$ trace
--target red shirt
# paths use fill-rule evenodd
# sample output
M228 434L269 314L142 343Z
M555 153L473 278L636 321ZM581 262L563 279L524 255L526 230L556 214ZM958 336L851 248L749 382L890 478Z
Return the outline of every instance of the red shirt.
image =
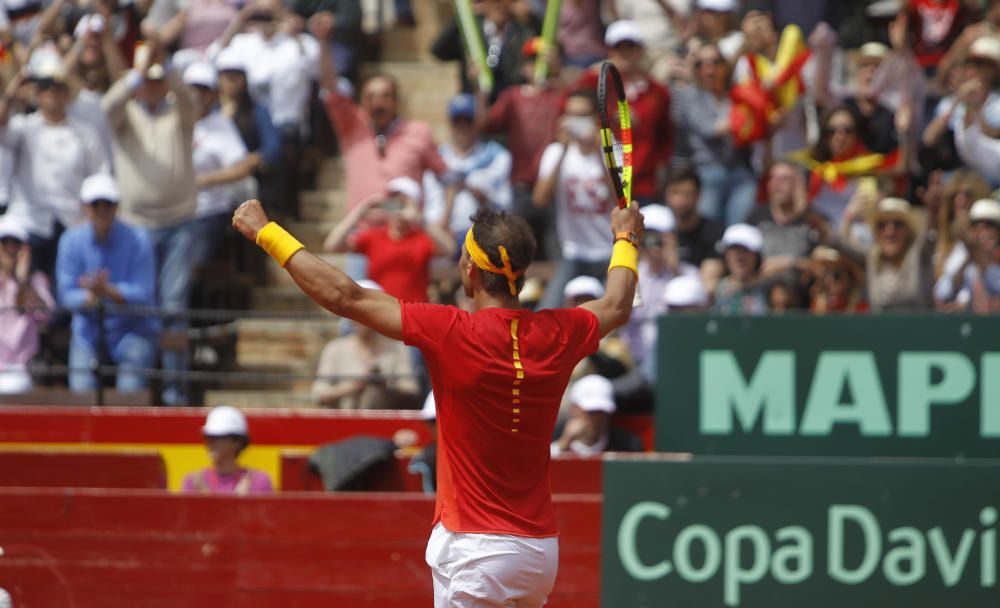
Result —
M933 67L938 65L943 57L962 31L971 21L967 11L959 0L912 0L908 9L909 25L914 38L913 47L918 63L923 67Z
M402 311L403 342L420 348L429 371L436 401L438 431L437 494L434 524L440 522L452 532L509 534L531 537L544 537L557 535L549 482L550 446L560 402L575 364L598 349L600 338L597 317L583 308L532 311L490 308L471 314L453 307L424 304L403 304Z
M562 91L557 89L539 89L520 86L508 88L501 92L496 102L490 107L484 129L487 133L506 133L506 145L512 156L511 182L515 185L533 185L536 179L540 157L547 144L553 140L555 125L561 113L563 97ZM532 95L526 91L536 91Z
M633 160L634 166L632 196L652 197L661 195L657 190L657 171L668 162L672 153L671 95L667 88L646 77L626 83L626 93L628 97L633 134L634 147ZM577 83L577 87L596 89L599 78L599 71L591 69L585 72Z
M366 256L368 260L367 276L377 283L389 294L405 302L426 302L430 280L429 263L435 253L436 247L432 239L421 229L417 229L396 240L390 237L387 227L381 226L362 231L354 236L354 250Z

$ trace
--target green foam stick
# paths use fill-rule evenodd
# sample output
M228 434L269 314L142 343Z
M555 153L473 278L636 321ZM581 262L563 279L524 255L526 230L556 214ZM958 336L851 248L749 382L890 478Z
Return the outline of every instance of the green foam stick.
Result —
M459 26L463 43L470 59L478 68L478 85L481 92L488 93L493 89L493 74L487 63L485 46L480 29L472 9L471 0L454 0L455 11Z
M562 0L548 0L543 22L542 35L543 46L541 50L546 53L554 50L560 12L561 10ZM544 83L548 76L548 61L545 60L541 52L535 58L534 79L535 83L540 85Z

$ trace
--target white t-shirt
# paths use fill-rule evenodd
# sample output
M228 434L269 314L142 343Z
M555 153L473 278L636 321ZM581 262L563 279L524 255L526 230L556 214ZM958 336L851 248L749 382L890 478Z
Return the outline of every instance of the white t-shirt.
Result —
M109 159L113 158L112 154L112 134L104 113L101 107L102 93L88 89L81 89L68 108L69 115L94 128L98 135L106 155Z
M439 150L450 174L462 179L467 187L476 189L486 194L488 206L497 210L510 210L512 203L512 187L510 181L512 158L510 152L497 142L475 143L467 155L461 157L451 144L442 145ZM423 180L425 221L432 222L440 221L444 213L446 204L446 188L433 172L426 171ZM452 231L457 233L467 231L471 224L470 218L480 207L479 200L466 189L457 191L449 225Z
M577 261L596 262L610 259L613 246L611 226L611 212L617 203L612 193L603 159L597 150L588 155L582 154L577 145L571 144L563 160L555 193L556 228L564 259ZM556 169L563 150L563 145L557 142L548 145L541 158L538 178L543 179L551 175Z
M47 123L39 112L11 117L6 128L0 130L0 144L12 150L15 156L15 179L17 183L12 197L11 208L29 218L28 231L45 239L52 236L54 221L58 219L65 227L70 227L82 221L82 209L79 196L82 181L90 175L110 171L110 161L95 129L71 116L58 125Z
M244 160L248 154L246 147L233 121L217 110L195 123L193 139L193 167L196 175L202 175L230 167ZM231 211L235 206L232 184L222 184L198 190L196 217L202 217Z
M246 61L248 86L254 99L266 105L275 126L303 125L319 53L318 42L305 34L295 39L279 32L267 40L260 34L251 32L234 35L229 47ZM217 41L209 47L208 54L214 58L221 49Z

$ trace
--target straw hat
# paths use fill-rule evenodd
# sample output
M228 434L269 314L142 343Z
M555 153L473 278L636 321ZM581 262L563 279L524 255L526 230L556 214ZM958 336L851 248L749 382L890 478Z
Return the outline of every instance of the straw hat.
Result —
M876 207L872 216L871 222L873 229L877 230L877 224L882 220L895 218L904 221L912 234L916 235L917 229L913 209L909 202L905 199L894 197L888 197L881 200Z

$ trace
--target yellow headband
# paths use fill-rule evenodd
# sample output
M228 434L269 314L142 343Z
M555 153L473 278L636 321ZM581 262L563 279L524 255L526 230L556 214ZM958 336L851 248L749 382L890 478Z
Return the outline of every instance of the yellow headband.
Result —
M473 234L473 228L470 226L465 239L465 245L471 259L478 268L485 271L504 275L507 279L508 286L512 296L517 296L516 281L524 271L513 272L507 251L505 247L501 245L498 247L501 257L503 263L503 267L498 267L493 264L486 253L478 244L475 240Z

